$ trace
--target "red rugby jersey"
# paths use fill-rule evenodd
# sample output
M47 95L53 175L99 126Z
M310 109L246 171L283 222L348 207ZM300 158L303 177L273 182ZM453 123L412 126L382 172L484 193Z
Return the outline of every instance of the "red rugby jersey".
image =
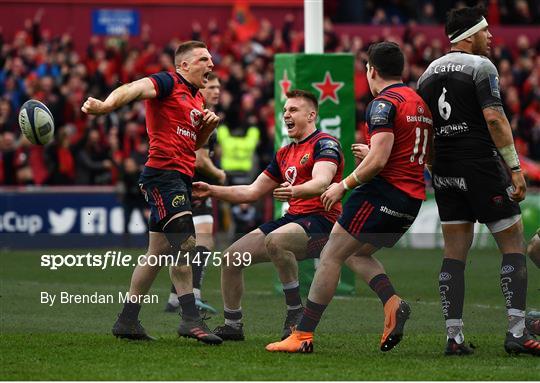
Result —
M195 149L196 139L202 125L204 102L204 98L197 88L188 83L181 75L175 72L161 72L148 77L152 80L157 93L157 98L146 100L146 123L149 140L149 154L146 165L154 168L170 170L176 170L193 178L195 166Z
M297 143L291 143L279 149L272 161L265 170L264 173L277 182L280 183L287 181L292 185L301 185L312 179L312 173L315 163L319 161L329 161L335 163L338 167L336 174L331 183L341 182L342 178L344 163L344 159L339 142L335 138L316 129L316 131L303 140ZM288 214L305 214L316 213L321 214L334 223L342 211L341 202L335 204L329 212L326 212L319 196L308 199L293 198L289 202Z
M432 115L427 105L415 91L401 83L386 87L368 106L366 110L366 122L368 126L368 144L373 135L380 132L392 132L394 136L394 142L390 156L386 165L379 175L394 186L414 198L425 199L425 191L424 168L428 153L428 144L432 136Z

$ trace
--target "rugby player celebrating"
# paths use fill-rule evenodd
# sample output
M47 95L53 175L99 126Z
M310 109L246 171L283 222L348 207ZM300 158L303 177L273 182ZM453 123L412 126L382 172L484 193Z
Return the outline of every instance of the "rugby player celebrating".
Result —
M381 351L389 351L402 340L404 325L410 314L410 306L397 295L381 263L372 256L380 247L392 247L413 223L425 198L424 168L428 155L432 121L430 112L425 103L414 91L403 84L401 78L405 58L396 43L383 42L370 46L366 73L371 91L375 98L367 107L366 118L371 149L357 168L340 183L333 183L321 197L326 210L331 210L342 198L347 190L354 189L343 209L343 213L333 227L330 237L321 254L321 261L314 276L305 309L297 327L287 339L265 346L268 351L279 351L309 353L313 351L313 335L324 311L334 295L339 279L341 267L345 263L365 280L382 301L385 315L384 329L380 344Z
M318 110L318 99L312 94L302 90L295 90L288 93L283 112L288 134L293 142L283 147L277 153L269 165L251 185L223 186L209 185L205 183L194 183L194 195L204 197L210 196L234 203L254 202L274 189L273 195L276 199L289 202L288 212L281 218L266 223L241 238L230 246L223 254L249 253L251 257L251 264L272 261L277 269L285 296L287 311L284 323L282 337L287 337L298 320L303 308L299 291L298 270L297 260L319 256L320 251L326 240L333 224L341 212L341 203L336 204L326 212L319 197L332 182L341 182L344 160L339 143L335 138L316 129L316 121ZM243 272L244 264L235 264L232 259L223 259L221 281L225 323L213 331L224 340L244 340L242 317L241 299L243 292Z
M104 101L89 97L82 107L82 111L89 114L106 114L134 100L146 100L146 122L150 146L148 159L139 181L142 190L151 208L149 223L149 245L147 255L171 254L177 257L175 263L169 267L170 276L178 294L182 317L177 334L212 344L218 344L223 341L211 332L199 315L193 292L191 266L186 264L186 255L195 248L195 233L191 209L191 186L195 168L196 150L202 147L219 122L219 118L211 110L203 109L204 101L199 89L206 87L207 77L215 66L205 44L197 41L190 41L180 44L175 53L175 72L161 72L122 86L113 91ZM111 332L117 337L138 340L152 340L138 320L142 297L147 294L162 265L151 266L147 264L135 266L129 291L130 302L126 302Z

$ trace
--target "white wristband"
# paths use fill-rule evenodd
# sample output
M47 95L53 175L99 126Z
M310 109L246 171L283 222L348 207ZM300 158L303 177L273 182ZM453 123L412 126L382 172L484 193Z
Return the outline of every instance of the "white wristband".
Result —
M505 162L512 171L513 172L517 172L521 171L519 158L517 153L513 144L497 149L503 158Z
M355 180L359 185L362 184L362 183L356 174L354 170L352 173L352 175Z
M345 180L345 178L342 182L343 185L345 190L351 190L348 186Z

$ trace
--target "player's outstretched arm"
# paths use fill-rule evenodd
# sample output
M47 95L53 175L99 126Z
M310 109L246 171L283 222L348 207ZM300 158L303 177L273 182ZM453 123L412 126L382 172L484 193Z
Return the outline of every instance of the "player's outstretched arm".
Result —
M390 156L394 141L394 134L390 132L380 132L373 135L371 139L371 148L364 159L353 172L340 183L334 183L321 195L321 200L326 210L330 210L334 204L342 199L346 191L356 187L362 183L368 182L380 172L385 166Z
M264 173L261 173L258 177L252 184L248 185L223 186L211 185L201 182L197 182L193 183L193 197L198 198L212 197L233 203L248 203L257 201L261 197L269 192L278 186L278 183Z
M328 188L337 171L337 166L335 163L328 161L319 161L315 163L312 172L312 178L311 180L300 185L291 185L287 181L274 190L273 197L280 201L287 201L293 198L307 199L319 196Z
M209 155L209 150L206 148L201 148L196 151L196 159L195 166L197 171L208 177L215 179L219 184L224 185L226 178L226 173L221 169L215 166L211 159Z
M501 106L489 106L483 109L483 114L488 127L489 132L494 143L505 162L512 172L512 182L514 190L510 197L515 201L520 202L525 198L526 192L526 183L520 168L519 158L515 149L513 140L511 127Z
M81 109L84 113L97 115L106 114L134 100L138 100L154 98L158 95L152 81L148 78L144 78L127 84L123 85L116 89L103 101L90 97L85 101Z

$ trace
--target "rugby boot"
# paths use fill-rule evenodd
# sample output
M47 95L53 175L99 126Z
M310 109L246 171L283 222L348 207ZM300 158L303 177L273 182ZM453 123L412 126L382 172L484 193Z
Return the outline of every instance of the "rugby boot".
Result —
M217 310L207 303L207 302L200 299L196 299L195 302L195 304L200 313L205 314L205 313L216 314L217 312Z
M202 318L198 318L182 317L178 331L177 330L179 336L188 338L192 338L207 344L217 345L222 343L223 341L220 337L211 332L206 324Z
M474 346L470 343L470 347L465 345L465 342L461 343L457 343L454 338L449 338L446 345L445 354L447 356L451 356L455 355L459 356L470 355L474 353Z
M314 348L313 345L313 332L307 332L299 331L293 328L291 335L286 339L279 342L271 343L266 346L266 350L272 352L278 352L301 353L312 353Z
M530 333L534 335L540 335L540 312L534 311L530 311L527 315L525 319L525 324L526 328L529 332Z
M382 335L380 343L380 350L384 352L392 350L401 340L403 336L405 322L407 321L410 315L410 306L397 295L393 295L386 303L384 307L385 318L383 335Z
M287 314L284 322L283 331L282 335L281 340L283 340L287 338L291 335L292 331L292 330L299 322L302 316L304 308L302 307L294 310L287 310Z
M112 330L112 334L117 338L133 340L151 341L156 340L156 338L149 336L144 328L141 324L139 320L131 320L121 319L119 315L117 320L113 326Z
M529 354L535 356L540 356L540 342L532 335L526 330L525 330L522 336L518 338L514 337L512 333L508 332L504 343L504 347L507 353L516 355L521 353L525 354Z
M243 325L244 324L240 323L235 327L226 324L219 326L214 329L213 333L218 336L225 341L243 341L244 339Z

